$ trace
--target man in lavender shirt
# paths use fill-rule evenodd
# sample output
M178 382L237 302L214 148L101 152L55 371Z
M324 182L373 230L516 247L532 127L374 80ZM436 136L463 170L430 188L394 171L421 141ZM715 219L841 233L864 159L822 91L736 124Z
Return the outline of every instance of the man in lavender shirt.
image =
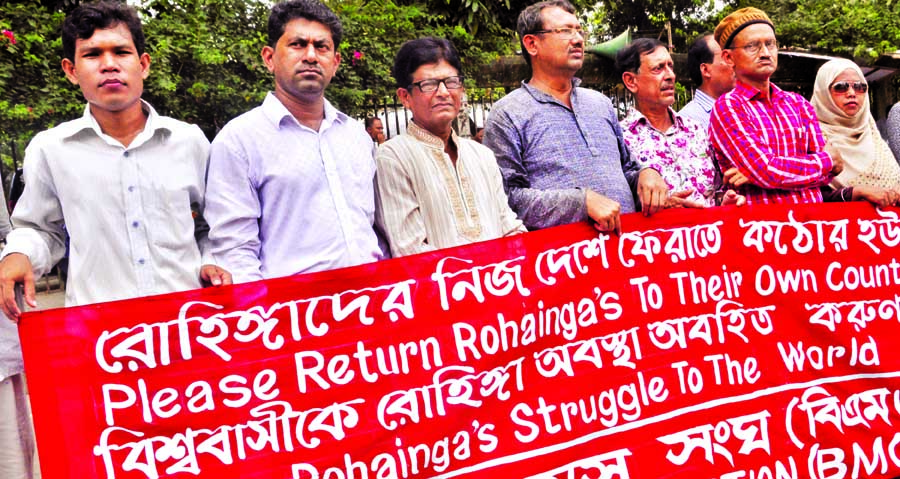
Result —
M262 59L275 78L275 91L268 94L262 105L229 122L213 142L207 178L206 213L214 258L232 272L235 283L349 266L380 260L383 256L374 228L374 164L372 142L361 124L335 109L324 97L324 91L340 64L341 23L335 14L318 0L293 0L273 6L268 23L268 45L262 49Z
M636 211L635 192L642 211L649 215L664 207L677 204L684 199L670 193L660 174L651 168L643 169L629 157L612 103L602 93L578 87L580 81L573 76L582 67L584 51L583 32L573 6L565 0L550 0L534 4L520 14L517 27L524 57L532 70L531 78L496 104L485 126L484 144L494 151L503 175L511 206L530 230L581 221L591 221L599 231L617 232L621 231L620 214Z

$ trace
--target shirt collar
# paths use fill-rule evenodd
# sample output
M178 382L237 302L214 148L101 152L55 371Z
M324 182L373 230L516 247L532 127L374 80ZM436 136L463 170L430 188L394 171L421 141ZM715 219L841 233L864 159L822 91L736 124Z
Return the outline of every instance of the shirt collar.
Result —
M293 121L297 126L302 126L278 98L274 94L273 92L269 92L265 98L262 107L263 113L275 127L280 129L284 125L284 121ZM328 100L323 98L325 115L319 131L324 131L334 123L344 123L350 118L332 106Z
M556 103L562 105L561 102L551 95L531 85L526 81L522 81L522 85L531 96L537 101L543 103ZM581 85L581 79L572 77L572 87L571 95L574 100L577 88Z
M416 124L414 119L410 121L407 128L407 133L417 140L432 148L438 149L442 151L444 150L444 145L443 140L422 127ZM459 145L459 140L455 131L451 130L451 137L450 139L455 145Z
M737 80L734 90L735 94L744 98L749 101L758 96L761 92L756 88L746 84L739 80ZM773 83L770 82L770 101L776 100L780 99L783 94L784 96L784 91L779 88Z
M622 121L623 128L634 132L637 126L645 126L649 128L654 128L646 117L639 111L635 108L631 107L626 116ZM660 133L666 134L674 128L682 130L686 130L683 118L679 115L670 106L668 110L673 119L673 127L668 131Z
M85 106L82 117L62 125L63 130L62 135L64 139L69 139L88 129L108 143L113 144L119 144L116 140L102 132L101 127L91 112L90 103ZM161 118L153 107L141 98L141 103L143 111L147 113L147 119L144 128L132 142L129 148L138 146L154 135L157 130L171 131L171 129Z
M701 90L697 88L694 92L694 96L693 98L696 102L705 112L710 113L714 107L715 101L712 97Z

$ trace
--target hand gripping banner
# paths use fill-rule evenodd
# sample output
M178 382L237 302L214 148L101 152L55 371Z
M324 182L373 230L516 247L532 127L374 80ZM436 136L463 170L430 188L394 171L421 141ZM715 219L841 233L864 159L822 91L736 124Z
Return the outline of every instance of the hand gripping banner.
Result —
M595 479L657 478L886 479L900 476L900 221L897 212L859 204L665 211L653 217L624 216L622 236L599 234L583 223L343 270L25 315L20 326L44 478L180 478L228 479L518 478Z

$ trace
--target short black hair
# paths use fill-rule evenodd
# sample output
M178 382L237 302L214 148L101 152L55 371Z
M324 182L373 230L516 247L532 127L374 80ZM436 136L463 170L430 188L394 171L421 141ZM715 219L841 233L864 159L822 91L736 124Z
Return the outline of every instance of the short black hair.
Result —
M443 60L455 68L460 75L462 75L462 66L458 52L452 42L446 39L434 37L423 37L403 43L396 55L392 69L392 74L398 88L407 88L411 85L413 73L422 65L435 64Z
M377 119L379 121L381 120L377 117L366 117L364 123L366 129L373 127L374 123Z
M519 37L521 52L529 68L531 67L531 59L524 45L524 36L531 34L544 29L542 11L547 8L556 7L574 15L576 11L573 5L568 0L546 0L531 5L521 12L517 21L517 32Z
M652 52L661 47L667 47L664 43L654 38L637 38L616 54L615 64L620 76L625 72L637 73L641 63L641 56Z
M340 20L334 12L321 2L317 0L290 0L273 6L270 12L267 28L268 32L268 45L273 48L284 33L285 27L290 21L300 18L323 24L330 30L335 52L337 52L343 36L343 28Z
M96 30L112 28L121 23L125 25L130 31L135 48L139 56L145 52L145 40L140 19L134 9L123 2L107 1L103 1L95 3L86 3L79 6L66 16L62 29L62 36L64 57L74 62L77 39L85 40L91 38Z
M701 86L703 82L701 70L701 65L705 63L708 64L714 62L714 53L710 50L708 42L715 41L711 32L705 32L697 37L689 48L687 60L687 68L691 79L695 87Z

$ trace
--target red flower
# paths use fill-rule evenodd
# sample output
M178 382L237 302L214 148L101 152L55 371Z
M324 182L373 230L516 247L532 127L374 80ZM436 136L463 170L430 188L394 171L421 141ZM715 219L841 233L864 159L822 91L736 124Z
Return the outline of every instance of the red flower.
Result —
M7 37L12 44L16 44L16 41L14 33L8 30L3 29L5 30L2 30L2 34Z

